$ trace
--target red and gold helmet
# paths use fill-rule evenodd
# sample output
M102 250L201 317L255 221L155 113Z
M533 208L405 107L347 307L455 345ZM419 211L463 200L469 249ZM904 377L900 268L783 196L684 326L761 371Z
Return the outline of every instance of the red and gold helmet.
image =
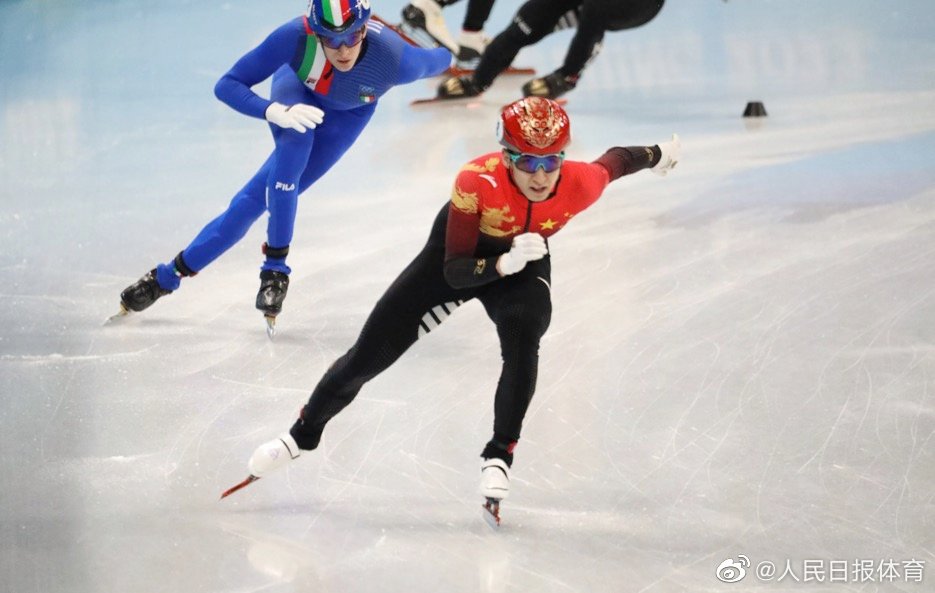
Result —
M526 97L509 105L502 111L497 130L499 143L511 151L526 154L543 155L556 154L562 151L570 141L570 122L567 114L560 104L552 100L540 97Z

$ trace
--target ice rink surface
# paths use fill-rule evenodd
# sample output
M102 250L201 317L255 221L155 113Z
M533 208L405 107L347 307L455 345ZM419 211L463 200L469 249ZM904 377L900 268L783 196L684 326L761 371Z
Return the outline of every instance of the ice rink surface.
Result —
M421 246L462 162L496 147L493 131L498 106L518 97L523 78L502 77L476 107L409 108L410 99L433 94L433 81L392 90L358 143L320 183L302 196L290 262L294 270L278 338L271 344L253 307L265 222L207 270L144 313L113 327L101 323L117 309L119 291L158 262L171 259L255 171L272 146L265 124L239 115L212 97L215 80L274 27L305 10L301 1L2 0L0 12L0 590L5 593L178 592L546 592L933 591L935 580L935 10L930 0L892 2L670 0L656 20L637 30L613 34L569 101L574 137L569 158L590 161L612 145L653 144L680 133L683 162L666 179L644 172L614 182L598 203L552 240L554 318L542 345L538 386L516 455L512 496L504 504L504 526L496 534L481 521L477 456L490 434L499 351L493 327L477 303L465 306L379 378L326 430L321 448L220 503L219 492L246 476L246 461L255 446L285 430L327 366L350 346L375 300ZM521 53L516 63L548 72L558 66L571 34L564 31ZM500 1L487 26L491 34L505 27L516 4ZM739 584L719 581L716 568L729 559L746 571ZM748 100L763 100L769 116L752 122L739 117ZM374 2L377 13L396 21L403 2ZM446 12L450 29L459 28L463 2Z

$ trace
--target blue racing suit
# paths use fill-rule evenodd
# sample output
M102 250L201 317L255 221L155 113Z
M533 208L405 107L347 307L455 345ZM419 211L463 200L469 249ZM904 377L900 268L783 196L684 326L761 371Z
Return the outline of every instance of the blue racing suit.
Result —
M360 54L353 68L346 72L335 70L325 58L322 46L309 27L306 17L298 17L277 28L258 46L243 56L216 84L215 93L219 99L243 114L262 119L273 101L289 106L302 102L324 110L323 123L302 133L270 123L275 149L258 171L233 198L226 210L204 227L190 244L173 260L157 267L157 281L166 291L179 288L181 277L197 273L239 241L262 214L268 210L267 256L262 269L291 273L284 259L292 239L298 196L333 166L355 141L372 116L379 98L394 86L439 74L449 66L452 55L445 49L424 49L410 46L389 28L375 21L369 21ZM254 93L250 88L271 76L272 80L271 99L267 100Z

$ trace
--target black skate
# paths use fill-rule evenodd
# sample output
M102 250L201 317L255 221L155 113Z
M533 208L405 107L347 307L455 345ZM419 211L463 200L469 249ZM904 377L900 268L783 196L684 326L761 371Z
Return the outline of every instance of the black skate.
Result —
M260 274L261 284L256 301L256 308L263 312L267 325L268 336L272 339L275 334L275 324L276 318L282 309L282 305L287 293L289 282L289 276L285 273L273 270L263 270Z
M439 84L435 97L412 100L410 105L417 106L446 103L450 105L472 105L478 101L465 101L479 96L484 90L476 84L470 74L463 74L449 77ZM449 71L454 70L460 72L464 72L449 67Z
M456 62L458 67L467 70L471 70L476 69L481 57L481 52L476 49L462 45L463 46L459 46L459 50L456 56Z
M471 76L458 76L448 78L440 84L437 90L437 98L442 100L466 98L475 97L480 95L482 91Z
M156 270L154 269L142 276L139 280L122 291L120 297L120 312L108 319L108 322L127 315L131 312L141 312L150 306L161 297L172 292L161 287L156 280Z
M523 95L526 97L533 96L555 99L574 89L577 83L578 76L567 76L558 71L556 71L544 77L533 79L524 84L522 88Z

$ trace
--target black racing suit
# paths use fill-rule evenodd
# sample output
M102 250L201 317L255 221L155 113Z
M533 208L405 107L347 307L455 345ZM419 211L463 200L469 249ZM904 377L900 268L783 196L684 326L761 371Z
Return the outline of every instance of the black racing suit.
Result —
M519 272L480 286L453 288L445 277L445 236L449 208L447 203L436 217L427 244L380 298L367 320L354 346L329 368L316 387L291 432L299 447L308 450L318 446L325 424L352 401L365 383L389 367L421 336L432 330L461 304L475 298L479 300L496 326L500 342L503 365L495 396L494 440L507 445L519 440L522 422L535 389L538 361L539 342L549 325L551 317L550 280L551 269L549 256L530 262Z
M496 269L497 257L510 249L510 236L479 234L468 258L449 253L453 231L448 228L454 200L443 207L435 219L426 245L383 294L368 317L355 344L325 372L290 432L303 451L317 448L325 425L354 399L364 384L392 365L417 339L433 330L462 303L478 298L497 328L503 364L494 400L494 434L481 456L498 457L512 465L512 448L520 436L522 423L536 388L539 344L551 321L551 257L528 262L521 271L501 278ZM591 164L566 162L553 196L538 205L574 210L564 214L572 215L596 201L607 182L657 164L662 156L658 146L644 147L612 148ZM500 158L493 154L479 157L463 168L460 175L486 163L495 167L480 170L505 174L499 167ZM599 170L607 171L599 185L582 185L581 180ZM585 192L591 192L591 198L572 206ZM498 197L507 194L506 188L489 190ZM476 230L474 218L464 218L472 230ZM529 213L535 204L526 201ZM491 221L481 216L480 225ZM513 182L501 177L501 184Z
M606 31L615 31L638 27L652 20L663 6L664 0L528 0L520 8L508 28L494 38L485 50L473 77L473 82L482 90L488 88L497 76L512 63L520 49L536 43L554 31L567 13L574 12L577 20L577 29L566 54L565 61L559 70L564 76L577 78L584 69L587 63L597 51Z

